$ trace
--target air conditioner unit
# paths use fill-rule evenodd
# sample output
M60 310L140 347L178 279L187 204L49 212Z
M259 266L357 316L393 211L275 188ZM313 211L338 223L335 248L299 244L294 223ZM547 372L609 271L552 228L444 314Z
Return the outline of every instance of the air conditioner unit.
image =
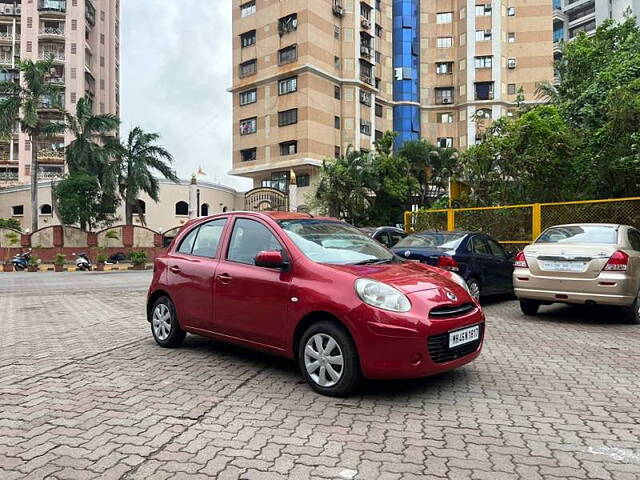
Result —
M452 103L452 99L450 98L443 98L442 100L442 104L448 104Z
M20 6L16 6L15 9L15 13L16 15L20 15L21 13L21 8Z
M364 29L368 29L371 27L371 23L368 19L364 18L362 18L361 21L361 25Z
M344 9L342 5L339 1L335 0L333 4L333 11L335 15L340 17L344 16Z

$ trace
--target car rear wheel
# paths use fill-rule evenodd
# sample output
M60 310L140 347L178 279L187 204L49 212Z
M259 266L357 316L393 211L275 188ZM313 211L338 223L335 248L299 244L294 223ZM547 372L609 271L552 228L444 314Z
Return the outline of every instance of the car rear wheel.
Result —
M154 302L151 312L151 329L153 337L158 345L167 348L174 348L179 346L183 341L186 335L179 325L174 305L170 298L163 296Z
M474 278L470 278L467 282L467 285L469 289L469 291L471 295L476 301L480 301L480 285L478 281Z
M627 323L634 324L640 324L640 293L639 295L631 306L627 310L625 316Z
M298 346L298 360L301 371L305 379L312 389L324 395L339 397L347 396L357 388L362 378L358 355L352 340L344 328L335 322L327 321L322 321L309 326L301 337Z
M533 316L537 315L541 303L537 301L532 300L520 299L520 307L523 314L527 316Z

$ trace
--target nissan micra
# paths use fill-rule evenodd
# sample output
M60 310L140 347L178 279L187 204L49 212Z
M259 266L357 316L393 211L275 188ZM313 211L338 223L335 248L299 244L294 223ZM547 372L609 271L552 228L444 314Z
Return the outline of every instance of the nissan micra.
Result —
M485 331L485 318L479 305L472 298L463 279L455 274L426 265L403 260L355 228L339 220L285 212L234 212L189 222L176 237L165 255L155 259L152 283L148 295L147 313L154 339L161 347L178 347L188 333L198 334L287 357L296 360L305 379L316 392L334 396L346 396L364 379L411 378L428 376L467 364L480 355Z

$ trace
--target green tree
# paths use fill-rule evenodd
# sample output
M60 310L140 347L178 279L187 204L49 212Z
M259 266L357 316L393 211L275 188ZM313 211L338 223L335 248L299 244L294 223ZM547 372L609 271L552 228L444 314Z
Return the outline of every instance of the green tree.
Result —
M17 230L17 231L21 231L22 229L21 223L16 219L14 218L0 218L0 228L5 228Z
M159 181L153 176L156 171L166 178L176 183L180 181L171 167L173 159L170 153L163 147L156 144L160 137L157 133L146 133L139 127L135 127L129 133L126 143L122 144L116 149L118 189L125 206L125 216L126 224L131 225L133 221L133 214L137 212L138 206L138 197L141 192L145 192L154 202L159 202Z
M79 172L70 175L58 183L54 188L58 203L58 210L63 223L67 225L79 224L81 228L91 231L99 225L115 221L114 216L116 197L102 189L97 177L83 172Z
M63 113L63 86L49 82L51 69L53 64L53 57L46 60L34 62L30 60L20 61L18 65L23 77L23 85L9 81L0 81L0 91L3 97L0 101L0 135L4 137L10 136L18 121L23 131L27 133L31 148L31 203L32 231L36 231L38 227L38 153L39 143L42 138L63 133L65 129L64 123L48 119L42 112L43 106Z

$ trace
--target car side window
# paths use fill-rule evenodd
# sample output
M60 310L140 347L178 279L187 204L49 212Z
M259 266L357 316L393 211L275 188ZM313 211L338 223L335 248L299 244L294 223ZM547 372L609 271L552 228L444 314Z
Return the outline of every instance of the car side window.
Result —
M629 229L628 234L629 241L634 251L640 251L640 232L639 232L635 230L630 230Z
M397 232L389 232L390 240L390 246L394 246L396 244L404 237L403 235Z
M382 244L389 248L391 245L388 233L386 232L381 232L376 235L376 240L380 242Z
M486 239L480 236L474 236L471 240L472 250L474 253L479 254L491 255L492 253Z
M492 254L494 256L502 259L507 258L507 256L502 246L491 238L486 239Z
M242 218L235 221L227 256L227 260L245 264L254 265L257 254L262 251L284 251L280 243L267 227L256 221Z
M182 240L177 252L181 254L185 254L190 255L192 251L194 243L198 234L199 227L195 228Z
M201 226L193 247L192 254L195 256L214 258L216 254L222 233L226 222L226 217L209 222Z

